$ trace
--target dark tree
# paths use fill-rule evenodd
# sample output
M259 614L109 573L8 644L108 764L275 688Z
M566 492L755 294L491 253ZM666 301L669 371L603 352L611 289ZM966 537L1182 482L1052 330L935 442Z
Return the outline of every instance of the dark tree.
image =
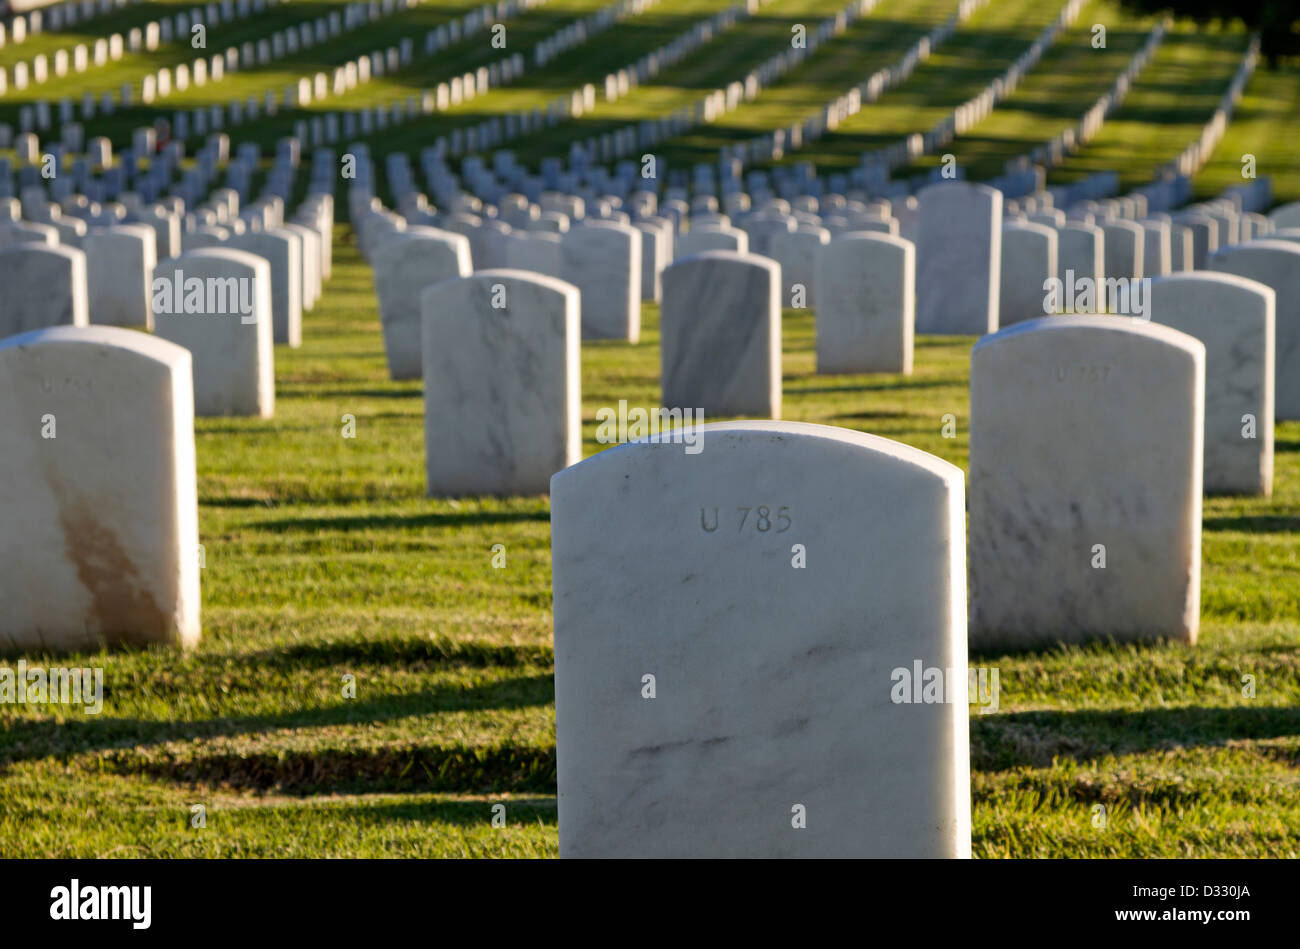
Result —
M1214 21L1228 22L1239 19L1251 30L1261 35L1261 51L1273 68L1277 67L1283 58L1300 55L1300 0L1121 0L1124 6L1135 11L1150 13L1167 10L1178 16L1189 17L1202 24Z

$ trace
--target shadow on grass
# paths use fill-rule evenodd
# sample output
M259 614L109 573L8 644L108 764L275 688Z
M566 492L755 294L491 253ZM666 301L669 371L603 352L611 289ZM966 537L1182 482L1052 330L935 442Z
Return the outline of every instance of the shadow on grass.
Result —
M475 710L516 710L546 706L554 700L553 675L539 673L468 687L434 688L415 693L382 695L369 700L350 700L326 707L273 714L208 719L197 721L165 721L99 716L53 721L11 720L0 725L0 773L13 762L115 750L145 764L156 755L144 747L173 742L260 735L276 730L314 728L400 721L446 711ZM296 754L310 759L314 753L275 749L266 752L241 750L228 755L233 761L247 754L269 761ZM336 749L324 749L321 756L350 754ZM161 757L174 760L165 752Z
M330 749L322 751L291 750L248 754L223 752L188 758L143 757L129 750L112 751L103 757L109 769L122 775L143 775L172 782L257 790L276 790L285 794L356 793L387 791L447 791L494 793L518 791L556 793L556 758L554 745L532 746L501 744L488 747L412 745L360 750Z
M429 666L444 668L510 668L533 665L551 665L554 660L553 646L545 644L505 644L437 638L398 638L367 640L345 640L303 643L279 650L267 650L246 656L247 660L314 668L328 668L347 664L410 667Z
M902 378L896 381L877 383L863 383L838 386L791 387L785 390L785 397L793 397L810 394L834 394L856 392L895 391L899 392L923 389L958 387L965 388L966 382L962 379L910 380Z
M249 524L249 528L281 533L296 530L322 531L326 530L407 529L438 527L456 527L527 522L548 523L550 519L549 510L527 511L501 511L432 512L404 515L354 515L335 517L320 517L262 521Z
M332 815L346 816L347 825L364 824L379 826L400 822L448 824L463 827L490 826L493 818L491 805L499 802L481 801L384 801L371 804L361 802L321 807ZM557 805L553 798L537 797L533 798L516 798L501 802L507 807L509 826L530 825L557 826Z
M1068 758L1083 763L1114 755L1189 747L1221 745L1231 741L1256 740L1300 736L1300 709L1284 707L1187 707L1134 710L1031 711L1001 715L972 715L970 723L972 768L983 771L1002 771L1022 767L1049 767L1057 758Z
M1210 532L1231 531L1250 533L1300 533L1300 516L1290 515L1236 515L1208 517L1203 519L1203 531Z

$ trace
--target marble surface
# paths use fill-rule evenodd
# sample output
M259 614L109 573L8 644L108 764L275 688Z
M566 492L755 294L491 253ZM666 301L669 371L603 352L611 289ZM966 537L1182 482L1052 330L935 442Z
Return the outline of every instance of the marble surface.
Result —
M971 854L962 471L932 456L883 438L829 426L768 422L706 424L696 456L669 440L610 448L554 476L551 486L559 836L561 857L966 857ZM950 702L901 702L894 670L910 673L916 665L953 672ZM795 545L803 547L805 567L795 568ZM648 676L654 676L654 699L645 698ZM800 808L807 826L794 827Z
M1104 275L1104 233L1098 226L1071 221L1058 230L1058 278L1068 286L1069 282L1068 273L1072 271L1074 282L1087 278L1094 280L1099 287Z
M1198 270L1206 269L1208 256L1216 252L1219 246L1218 235L1218 222L1204 214L1188 214L1179 218L1179 223L1188 229L1192 236L1192 264L1191 269Z
M1103 271L1106 278L1141 279L1145 274L1145 235L1142 227L1134 221L1120 219L1100 225L1104 235Z
M505 250L507 265L507 269L524 270L559 279L563 271L562 235L558 233L534 232L519 233L515 232L507 238Z
M796 220L788 214L765 211L753 214L747 217L740 226L747 236L748 253L770 256L771 250L771 240L775 234L793 232L797 226Z
M1138 222L1143 227L1143 268L1145 277L1159 277L1168 275L1173 272L1171 228L1170 222L1166 220L1146 219Z
M841 236L821 247L816 264L816 352L818 373L908 373L912 371L915 312L915 249L911 242L887 234L858 232L850 236Z
M273 330L273 341L295 347L301 346L302 296L302 244L298 235L283 228L276 227L262 232L250 232L232 237L227 245L233 249L243 250L261 257L267 261L270 269Z
M1295 227L1300 227L1300 200L1275 208L1267 215L1272 226L1277 229Z
M1282 420L1300 420L1300 244L1268 238L1255 240L1221 250L1208 258L1208 269L1217 272L1233 274L1261 283L1272 288L1276 295L1275 324L1275 393L1274 400L1275 418Z
M635 221L633 225L641 234L642 257L641 266L641 300L656 302L661 299L661 272L671 262L672 246L672 224L664 219L652 218Z
M36 329L62 325L88 326L87 259L81 249L30 242L13 245L0 251L0 338Z
M639 340L641 301L641 232L629 225L610 221L588 219L562 235L563 279L578 288L581 295L582 319L582 338L587 339L617 339L635 343Z
M791 232L777 232L770 237L768 255L780 265L782 278L782 294L783 306L794 307L798 301L796 287L803 287L803 307L816 307L815 272L816 262L821 252L830 242L830 233L825 228L804 225Z
M464 236L435 228L413 227L375 244L371 257L389 375L394 380L420 378L422 370L421 321L420 295L424 288L450 278L468 276L471 271L470 244Z
M1229 274L1201 271L1151 281L1151 319L1198 338L1206 347L1204 458L1203 488L1207 494L1270 495L1272 490L1274 459L1274 336L1275 292L1266 285ZM1254 419L1254 438L1243 437L1243 416L1250 414Z
M197 643L200 633L198 530L190 353L182 348L140 332L112 327L59 326L0 340L0 401L7 419L0 431L0 525L0 649L29 652L96 649L100 644ZM53 416L55 438L43 437L45 415Z
M151 284L156 290L159 277L173 285L180 270L182 287L191 279L225 281L232 278L251 291L249 314L242 314L228 297L224 307L214 294L217 311L165 313L155 306L153 316L155 335L190 350L193 364L194 412L200 416L256 416L267 418L274 416L274 357L271 318L271 272L266 259L248 252L226 248L211 248L185 252L179 257L160 262L155 268ZM209 302L205 291L204 306Z
M535 273L504 269L483 271L428 286L421 295L427 489L430 496L471 494L532 495L547 493L552 474L581 459L580 300L576 287Z
M83 247L86 257L88 313L90 323L122 326L143 326L152 329L150 282L156 262L156 236L153 228L140 224L128 224L93 231L85 237Z
M321 291L319 235L312 229L296 222L287 222L279 229L293 234L299 239L300 250L301 300L301 310L305 312L313 309Z
M1000 288L999 325L1005 327L1044 315L1044 300L1048 292L1044 287L1048 280L1058 275L1058 233L1055 228L1027 221L1003 224Z
M921 333L980 335L998 330L1001 263L1002 193L990 187L961 181L946 181L927 186L917 195L919 204L919 237L917 244L916 330Z
M745 231L731 227L702 227L692 229L677 236L676 241L677 256L685 257L713 250L733 251L740 253L749 253L748 236Z
M779 419L781 408L781 271L775 261L757 255L714 250L680 259L664 271L661 313L661 377L663 405L670 408L698 408L709 418L745 415Z
M1016 325L980 341L972 351L970 429L970 639L977 648L1021 647L1112 638L1120 642L1164 638L1195 643L1199 623L1205 348L1198 340L1167 326L1112 316L1051 316Z

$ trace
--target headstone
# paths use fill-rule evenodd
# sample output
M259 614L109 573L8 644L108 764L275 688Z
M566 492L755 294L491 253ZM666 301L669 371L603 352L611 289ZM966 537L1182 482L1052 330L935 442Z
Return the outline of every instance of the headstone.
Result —
M92 230L83 240L86 262L90 323L122 326L144 326L152 329L151 282L156 264L156 243L154 229L142 224L128 224Z
M970 420L970 637L976 648L1019 647L1110 638L1120 642L1166 638L1194 644L1199 622L1205 347L1196 339L1163 325L1109 316L1050 316L1016 325L978 343L972 352Z
M1058 233L1055 228L1026 221L1003 224L1000 287L999 326L1004 327L1045 315L1044 301L1047 295L1048 281L1058 275Z
M1103 239L1103 271L1106 279L1141 279L1144 275L1144 258L1145 236L1142 226L1131 220L1118 219L1102 225Z
M580 303L577 288L551 278L518 270L484 270L428 286L421 291L427 490L431 496L468 494L531 495L547 493L552 474L581 459L580 338Z
M28 331L63 325L88 326L86 256L82 250L64 246L50 246L43 242L25 242L0 249L0 339Z
M816 305L815 286L815 270L817 258L830 242L830 233L821 227L803 226L792 232L777 232L772 235L769 242L769 256L779 264L781 269L783 305L787 307L807 307Z
M960 181L945 181L928 186L918 194L920 235L917 247L917 331L923 333L980 335L997 330L1001 260L1002 193L992 187Z
M563 278L580 290L582 311L582 334L584 339L618 339L634 343L639 340L641 297L641 233L630 225L589 219L562 235Z
M710 424L696 430L703 450L691 457L669 434L602 452L554 476L551 487L559 840L561 857L968 857L970 822L962 471L932 456L883 438L827 426L766 421ZM910 688L923 672L934 688ZM627 542L634 537L636 569Z
M1270 495L1272 490L1274 434L1274 334L1275 292L1264 284L1225 273L1195 272L1153 280L1150 290L1150 319L1193 336L1206 346L1203 490L1208 494Z
M727 227L695 228L676 236L676 257L681 258L712 250L730 251L744 254L749 252L747 232L739 229Z
M780 266L768 258L725 251L711 251L678 260L664 271L661 313L662 396L666 407L697 408L711 418L744 415L779 419L782 405Z
M1276 295L1275 328L1275 418L1282 420L1300 420L1300 244L1264 238L1226 248L1208 257L1208 268L1213 271L1237 275L1271 287Z
M390 377L396 380L421 378L422 362L420 294L425 287L455 277L467 277L471 271L469 241L461 235L434 228L412 227L398 235L391 236L373 249L371 257L387 362Z
M274 365L270 266L265 259L249 252L222 247L190 251L157 264L151 285L155 335L186 347L193 355L194 412L201 416L272 416L274 411Z
M252 231L231 238L229 246L254 254L266 260L270 266L273 338L274 342L296 347L301 346L302 294L302 269L303 265L301 240L297 235L277 227L258 232Z
M163 643L197 644L200 634L198 523L190 356L183 349L141 333L109 327L59 326L0 339L0 398L8 422L0 428L0 518L0 602L0 649L33 652L98 649L107 645ZM46 437L46 418L54 437Z
M1101 286L1104 278L1104 232L1094 225L1075 222L1071 222L1058 230L1058 278L1067 286L1085 279L1094 281L1094 286Z
M908 374L912 371L914 326L915 246L909 241L882 233L859 232L840 236L821 248L816 265L816 338L817 372L822 374L887 372Z

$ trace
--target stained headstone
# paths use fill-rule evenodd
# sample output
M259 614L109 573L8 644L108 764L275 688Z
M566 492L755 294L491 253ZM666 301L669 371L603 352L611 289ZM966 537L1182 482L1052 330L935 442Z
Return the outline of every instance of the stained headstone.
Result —
M190 353L142 333L110 327L59 326L0 339L0 399L8 419L0 431L0 524L0 601L0 646L9 651L94 650L106 645L169 643L196 645L200 635L198 528Z

